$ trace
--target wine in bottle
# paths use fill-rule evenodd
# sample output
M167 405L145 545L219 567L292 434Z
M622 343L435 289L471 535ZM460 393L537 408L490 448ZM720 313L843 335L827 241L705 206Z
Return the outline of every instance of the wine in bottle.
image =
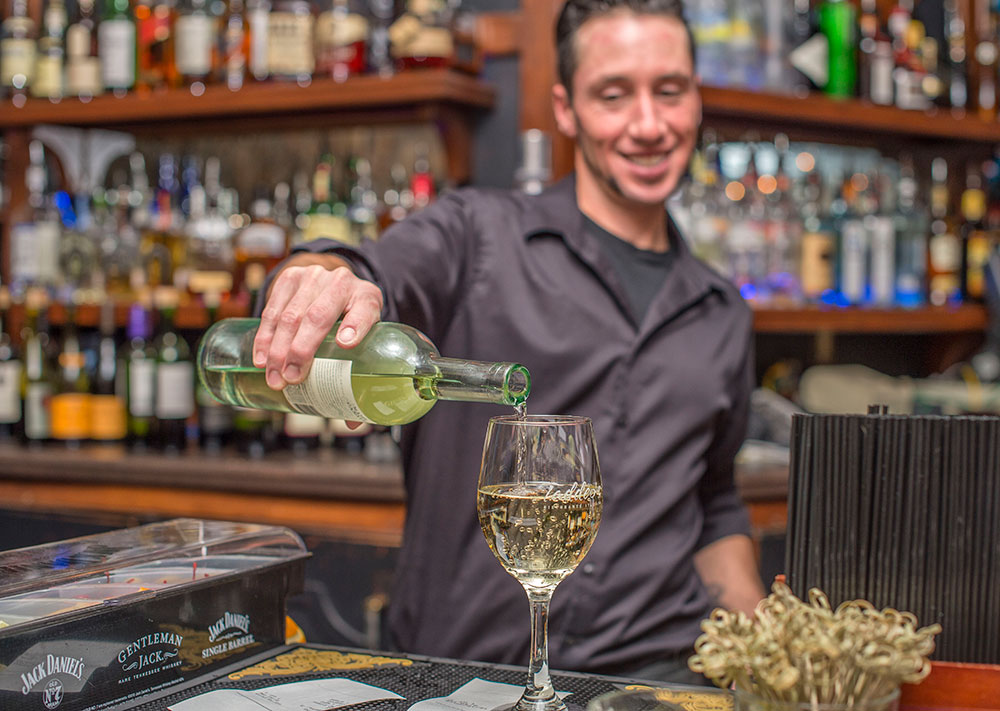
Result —
M57 393L52 396L50 404L51 432L52 439L70 448L77 448L88 438L90 413L90 383L86 367L86 356L82 349L75 324L75 309L71 306L68 312L67 324L64 328L62 346L58 356L58 366Z
M426 336L409 326L386 322L376 323L359 345L351 349L341 349L335 342L335 327L321 344L306 379L300 384L287 386L281 391L271 389L265 382L265 371L252 365L252 347L259 323L259 319L223 319L208 330L200 343L197 359L199 377L216 398L229 404L390 425L412 422L427 413L438 399L517 405L525 401L530 391L530 374L524 366L514 363L492 363L442 357Z
M24 368L22 372L22 397L24 413L22 436L25 443L30 446L38 445L47 441L50 435L49 402L52 395L51 371L46 350L48 336L42 324L44 311L48 308L48 297L42 289L32 288L26 294L25 304L27 324L23 333L24 353Z
M118 346L115 333L114 302L107 299L101 306L100 323L100 338L98 343L96 367L93 379L90 407L91 412L89 437L94 442L104 444L121 443L125 438L127 430L125 404L121 395L124 385L118 358Z

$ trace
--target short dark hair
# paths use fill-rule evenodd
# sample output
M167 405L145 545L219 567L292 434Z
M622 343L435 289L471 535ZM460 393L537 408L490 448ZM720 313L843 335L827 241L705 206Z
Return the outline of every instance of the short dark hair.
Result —
M692 60L694 64L694 40L689 26L684 16L682 0L566 0L559 14L555 28L555 37L557 53L557 65L559 81L566 88L567 92L572 93L572 79L577 67L577 60L575 38L581 26L590 19L621 10L640 15L657 15L675 18L681 23L687 36Z

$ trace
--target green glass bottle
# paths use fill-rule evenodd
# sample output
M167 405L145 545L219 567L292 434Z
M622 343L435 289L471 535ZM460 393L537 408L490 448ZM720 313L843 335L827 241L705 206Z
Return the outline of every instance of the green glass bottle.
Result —
M131 90L135 86L136 70L136 27L129 0L105 0L101 20L98 26L98 50L104 87L118 94Z
M855 5L847 0L827 0L819 6L819 24L822 34L826 36L829 48L828 61L828 80L824 90L827 95L838 97L854 97L857 78L857 22Z
M513 363L492 363L441 357L428 339L414 328L399 323L377 322L359 345L352 349L341 349L335 342L336 326L321 344L305 381L276 392L266 385L264 370L252 366L252 346L260 321L256 319L224 319L207 331L200 343L197 361L199 377L211 393L222 402L244 407L253 407L387 425L406 424L426 414L438 399L484 402L517 406L527 399L530 389L530 374L524 366Z

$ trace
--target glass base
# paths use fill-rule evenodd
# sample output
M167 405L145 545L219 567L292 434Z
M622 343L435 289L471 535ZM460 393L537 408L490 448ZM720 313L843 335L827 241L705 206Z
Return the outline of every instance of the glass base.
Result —
M492 711L576 711L577 707L570 707L557 696L544 700L530 699L523 695L517 702L510 704L505 704L494 708Z

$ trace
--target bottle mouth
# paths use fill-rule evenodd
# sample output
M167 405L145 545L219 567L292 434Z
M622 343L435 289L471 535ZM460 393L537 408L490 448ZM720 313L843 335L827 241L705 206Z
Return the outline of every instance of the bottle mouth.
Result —
M530 372L523 366L519 364L513 364L508 372L504 385L504 393L507 404L518 405L525 402L530 392L531 382Z

